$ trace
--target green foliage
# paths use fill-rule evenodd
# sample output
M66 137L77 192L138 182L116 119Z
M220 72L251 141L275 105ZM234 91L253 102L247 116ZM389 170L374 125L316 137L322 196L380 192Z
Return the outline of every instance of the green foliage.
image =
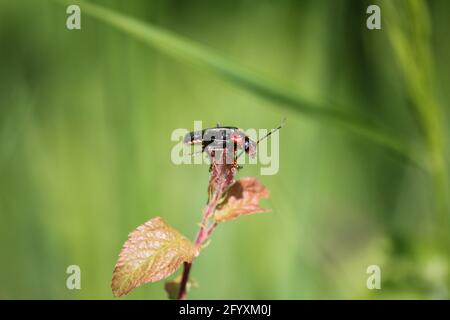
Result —
M153 25L144 23L127 16L87 2L62 0L64 4L76 3L83 7L84 12L125 32L131 36L144 42L179 60L184 61L210 69L214 73L239 86L249 90L263 97L274 101L282 106L286 106L294 110L310 116L315 119L336 125L350 132L367 139L386 148L402 159L410 162L420 167L423 165L418 157L406 142L373 124L367 119L371 117L359 115L355 110L352 114L341 111L343 109L324 107L311 102L286 86L243 67L199 44Z
M67 31L65 7L50 1L0 1L0 241L5 262L0 269L0 298L95 298L110 299L111 270L126 234L153 214L164 214L164 218L190 239L196 234L199 210L205 203L206 166L174 166L168 159L172 145L170 134L174 128L191 128L193 120L203 120L204 125L223 124L249 128L269 128L285 114L290 120L281 135L280 173L260 179L272 191L268 204L273 213L243 219L217 231L206 255L197 261L191 273L202 282L201 290L190 291L189 298L290 298L448 298L449 278L448 221L448 116L450 71L448 38L450 2L446 0L422 1L381 0L382 30L369 32L365 27L365 10L370 1L199 1L92 1L82 14L82 31ZM134 289L126 299L165 299L162 281ZM365 286L367 265L378 264L382 271L382 290L369 291ZM78 264L82 270L81 291L65 288L67 265ZM255 177L259 168L246 165L242 174ZM397 156L407 161L393 161L386 150ZM416 162L425 171L409 165Z

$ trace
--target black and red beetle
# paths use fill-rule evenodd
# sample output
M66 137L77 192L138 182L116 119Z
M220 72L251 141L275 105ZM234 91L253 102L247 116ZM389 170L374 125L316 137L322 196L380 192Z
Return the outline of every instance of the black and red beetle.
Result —
M234 154L234 161L244 152L253 157L256 153L257 145L263 140L284 126L284 119L281 124L277 128L273 129L267 134L255 142L247 136L243 130L236 127L228 126L220 126L218 123L216 127L191 132L185 135L184 142L189 145L200 144L202 145L202 153L206 150L209 155L213 155L218 150L222 151L225 150L229 150L228 154ZM239 149L243 151L236 157L236 152Z

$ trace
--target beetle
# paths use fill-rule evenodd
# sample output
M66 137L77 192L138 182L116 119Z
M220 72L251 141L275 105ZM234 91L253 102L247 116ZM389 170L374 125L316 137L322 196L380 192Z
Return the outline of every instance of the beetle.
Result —
M284 126L285 119L284 118L280 125L261 138L255 141L248 137L243 130L233 126L222 126L219 124L215 127L187 133L184 138L184 144L193 145L201 144L202 148L201 152L207 151L208 154L213 157L216 151L222 151L226 150L229 155L234 155L233 161L236 161L243 152L248 154L253 157L256 155L257 144ZM235 152L239 149L243 150L237 156Z

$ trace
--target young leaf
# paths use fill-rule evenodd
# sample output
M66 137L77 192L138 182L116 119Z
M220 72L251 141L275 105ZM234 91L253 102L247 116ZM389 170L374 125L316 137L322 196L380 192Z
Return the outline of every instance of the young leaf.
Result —
M171 281L166 282L164 287L169 299L172 300L177 300L178 298L179 291L180 289L181 277L177 277L177 278ZM191 286L187 285L187 289L185 290L189 291L189 287Z
M270 211L270 209L260 207L259 204L260 198L269 198L269 192L255 177L244 177L234 183L228 191L224 201L216 211L214 217L217 222L230 221L242 215L246 215L251 214Z
M178 298L182 278L183 277L179 276L172 280L165 283L165 290L170 300L177 300ZM196 288L198 287L198 283L193 279L189 278L186 285L186 292L190 291L191 287Z
M196 246L182 235L178 231L166 224L161 217L155 217L131 232L121 251L113 273L112 284L112 291L115 296L121 296L126 294L136 287L148 282L154 282L167 277L174 273L183 262L192 262L193 258L198 255L198 250Z

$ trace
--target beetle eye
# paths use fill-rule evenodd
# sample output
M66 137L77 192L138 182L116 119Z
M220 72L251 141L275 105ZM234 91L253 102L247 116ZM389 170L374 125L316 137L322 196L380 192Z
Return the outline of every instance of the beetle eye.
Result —
M245 152L248 153L249 151L250 145L248 137L245 137L244 148Z

